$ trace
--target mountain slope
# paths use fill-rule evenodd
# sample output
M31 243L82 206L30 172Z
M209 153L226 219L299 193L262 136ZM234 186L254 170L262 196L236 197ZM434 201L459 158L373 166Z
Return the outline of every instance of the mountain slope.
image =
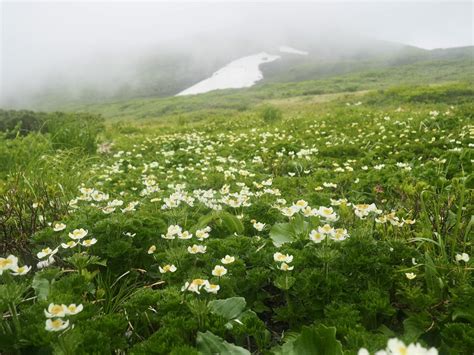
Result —
M98 103L172 96L209 77L218 70L234 60L264 51L272 55L279 54L281 59L260 66L264 78L257 84L296 82L329 78L337 75L402 66L431 60L472 61L473 47L457 48L431 51L396 43L347 36L336 39L332 35L330 41L319 35L302 37L298 36L269 40L264 43L250 40L235 35L224 41L220 38L202 38L196 43L190 44L186 51L177 49L171 44L158 48L150 48L147 53L129 55L129 59L120 58L124 67L112 69L113 75L107 75L107 67L115 65L116 58L105 59L99 62L104 74L98 74L93 78L86 78L90 67L74 68L79 74L71 78L60 76L42 86L41 90L29 96L25 94L3 103L2 107L54 110L69 105L77 106ZM304 55L278 51L281 46L290 46L309 53Z
M263 82L247 89L237 89L219 90L204 94L180 97L150 98L123 100L108 103L92 104L73 104L61 106L61 110L101 113L107 118L114 119L152 119L167 120L184 119L188 117L193 120L199 120L201 110L207 115L225 115L231 112L244 111L255 105L271 99L287 98L299 96L311 96L323 94L386 88L397 85L410 85L431 84L458 81L464 81L474 77L474 67L471 60L462 59L456 60L428 60L415 63L383 68L357 71L340 75L329 75L322 79L297 82Z

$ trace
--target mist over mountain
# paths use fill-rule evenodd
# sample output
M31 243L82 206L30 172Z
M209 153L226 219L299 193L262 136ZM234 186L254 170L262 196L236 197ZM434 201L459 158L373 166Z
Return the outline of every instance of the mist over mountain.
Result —
M134 98L172 96L206 78L231 61L263 51L281 56L280 60L261 65L263 79L257 84L310 80L371 68L378 68L435 59L472 58L472 49L428 50L404 43L419 44L424 39L427 47L432 46L429 30L445 33L450 31L458 35L457 42L446 38L440 45L455 46L463 43L470 44L473 39L465 36L465 27L470 18L465 4L442 4L430 10L428 4L384 4L368 7L363 4L261 4L163 4L149 3L125 4L71 3L67 4L25 3L7 3L3 4L2 60L0 105L4 107L53 108L72 102L90 103ZM306 57L278 51L279 46L290 46L309 53ZM455 24L447 17L449 13L461 14ZM421 10L425 15L422 20L416 16ZM397 37L393 36L393 28L397 28ZM464 39L460 40L459 33L464 33Z

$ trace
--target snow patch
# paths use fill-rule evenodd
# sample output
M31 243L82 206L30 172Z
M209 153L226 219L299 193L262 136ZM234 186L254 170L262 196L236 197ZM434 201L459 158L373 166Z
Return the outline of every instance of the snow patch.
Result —
M280 52L287 53L302 55L308 55L308 52L299 50L288 46L280 46L279 49Z
M271 62L281 58L279 55L271 55L265 52L262 52L257 54L244 57L231 62L224 67L213 73L212 76L180 92L175 96L194 95L220 89L239 88L250 87L263 78L263 75L259 68L260 64Z

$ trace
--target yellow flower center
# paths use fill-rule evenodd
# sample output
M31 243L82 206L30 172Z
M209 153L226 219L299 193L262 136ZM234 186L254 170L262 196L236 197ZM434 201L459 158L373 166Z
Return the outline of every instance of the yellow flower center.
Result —
M62 320L60 319L55 319L57 320L53 320L51 323L52 328L60 328L62 325Z
M13 263L12 262L10 259L2 259L4 260L0 260L0 267L4 268L9 265Z
M50 313L53 314L58 314L62 312L63 311L63 307L59 305L54 305L52 308Z

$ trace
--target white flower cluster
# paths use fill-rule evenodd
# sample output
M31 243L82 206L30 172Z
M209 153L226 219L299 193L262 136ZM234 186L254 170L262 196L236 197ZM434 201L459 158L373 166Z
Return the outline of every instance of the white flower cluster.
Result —
M83 304L75 305L77 304L71 304L67 306L63 304L58 304L50 303L47 310L45 308L44 313L47 319L45 323L45 329L48 331L60 331L66 329L69 325L69 320L63 320L63 318L69 316L77 314L83 310Z
M6 258L0 257L0 275L7 271L11 273L11 274L15 276L24 275L30 271L31 267L32 266L19 266L18 263L18 259L15 255L10 255Z
M433 348L428 349L424 347L417 343L406 346L403 341L396 338L393 338L388 341L386 349L375 352L374 355L438 355L437 349ZM358 355L370 355L369 350L362 348L358 351Z

